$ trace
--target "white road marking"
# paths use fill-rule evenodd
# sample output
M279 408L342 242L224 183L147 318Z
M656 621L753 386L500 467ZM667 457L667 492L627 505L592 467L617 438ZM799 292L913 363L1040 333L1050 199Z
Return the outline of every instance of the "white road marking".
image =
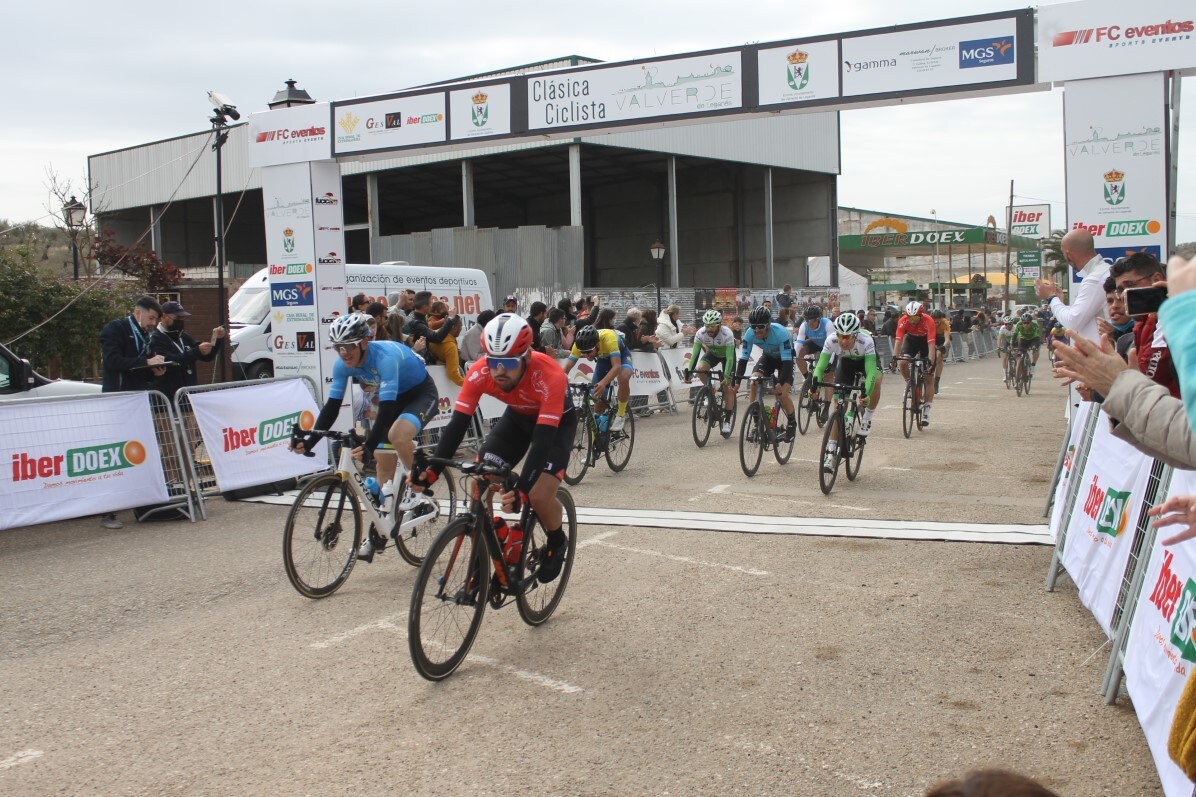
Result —
M618 545L612 543L600 542L598 544L602 546L624 551L637 553L664 558L674 561L690 564L726 569L751 575L767 575L769 572L756 569L718 563L708 562L661 552Z
M868 511L866 512L874 511L870 508L864 507L857 507L848 505L830 504L831 507L836 508L845 509L851 511Z
M892 466L879 466L879 469L886 470L905 471L909 471L913 469L909 468Z
M466 658L466 663L480 664L497 669L505 673L563 693L572 694L584 691L581 687L562 681L550 678L542 674L517 668L511 665L505 664L486 656L472 654Z
M609 531L607 532L603 532L578 543L576 547L580 548L596 544L620 533L617 531Z
M44 751L30 749L18 752L0 762L0 770L5 770L34 760L44 755Z
M368 632L378 630L402 630L395 622L402 619L403 615L395 614L354 628L323 641L313 643L308 647L318 649L325 649Z
M707 491L710 493L715 493L715 494L724 492L730 485L724 484L720 484L714 486Z

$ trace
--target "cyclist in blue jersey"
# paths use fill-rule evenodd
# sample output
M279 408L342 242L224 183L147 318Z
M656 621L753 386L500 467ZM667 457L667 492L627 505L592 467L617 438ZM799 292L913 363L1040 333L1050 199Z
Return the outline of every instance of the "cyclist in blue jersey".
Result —
M816 356L820 354L832 329L832 324L830 320L825 318L821 306L812 303L804 311L804 320L799 326L794 343L798 367L803 377L807 374L808 366L805 356L810 355Z
M752 373L762 376L776 376L774 390L788 419L783 440L787 443L793 439L796 423L793 404L790 394L794 378L794 356L792 339L788 330L780 324L772 322L771 310L764 306L757 306L749 315L750 328L743 333L741 350L735 373L736 385L743 378L753 347L760 347L761 353ZM756 383L750 386L749 402L754 401L756 396Z
M340 359L334 365L329 396L314 424L314 430L328 430L338 417L349 378L356 378L360 384L375 386L379 402L377 416L363 447L353 450L354 459L367 459L377 454L377 480L383 487L383 512L394 511L388 501L395 491L393 485L404 483L413 465L414 439L426 423L438 413L438 391L422 360L406 345L393 341L370 341L369 316L360 312L338 317L330 327L329 337ZM430 500L421 493L411 492L409 483L397 508L405 513ZM372 561L374 550L368 535L357 558ZM310 437L293 447L300 454L314 446L316 438ZM395 480L396 456L403 469Z

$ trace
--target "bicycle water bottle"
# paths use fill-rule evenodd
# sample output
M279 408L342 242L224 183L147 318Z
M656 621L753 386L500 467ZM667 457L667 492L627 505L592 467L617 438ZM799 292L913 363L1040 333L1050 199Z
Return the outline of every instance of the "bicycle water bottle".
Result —
M609 423L609 410L601 414L597 419L597 425L598 431L603 433L607 431Z
M372 498L375 505L379 505L381 498L381 486L374 477L369 477L364 480L364 486Z
M775 428L775 424L774 411L772 407L766 405L765 410L765 423L768 428Z
M518 523L508 524L502 517L496 516L492 519L494 528L501 545L502 557L505 562L510 565L518 565L520 556L523 533Z

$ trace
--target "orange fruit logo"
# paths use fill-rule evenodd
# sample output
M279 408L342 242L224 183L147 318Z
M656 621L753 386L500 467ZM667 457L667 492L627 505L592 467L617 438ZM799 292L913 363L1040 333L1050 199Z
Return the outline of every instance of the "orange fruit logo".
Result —
M124 451L124 455L127 461L134 466L144 464L147 454L144 446L139 441L129 441L125 443Z
M310 410L305 410L301 412L299 420L299 426L305 431L309 431L314 428L315 416Z

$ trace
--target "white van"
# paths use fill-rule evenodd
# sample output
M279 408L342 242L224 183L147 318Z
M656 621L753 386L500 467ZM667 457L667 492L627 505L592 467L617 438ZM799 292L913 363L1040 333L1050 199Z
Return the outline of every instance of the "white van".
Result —
M346 264L346 300L362 292L371 300L386 303L387 294L407 289L431 291L435 298L447 302L462 318L467 329L481 311L495 308L486 274L478 269L413 266L403 260L374 265L364 264ZM244 370L245 378L258 379L273 377L274 369L270 314L271 310L268 270L263 268L245 282L232 296L229 303L230 340L233 347L232 361Z
M34 371L28 361L21 358L0 344L0 400L19 398L44 397L85 394L101 392L101 385L67 380L51 380Z

